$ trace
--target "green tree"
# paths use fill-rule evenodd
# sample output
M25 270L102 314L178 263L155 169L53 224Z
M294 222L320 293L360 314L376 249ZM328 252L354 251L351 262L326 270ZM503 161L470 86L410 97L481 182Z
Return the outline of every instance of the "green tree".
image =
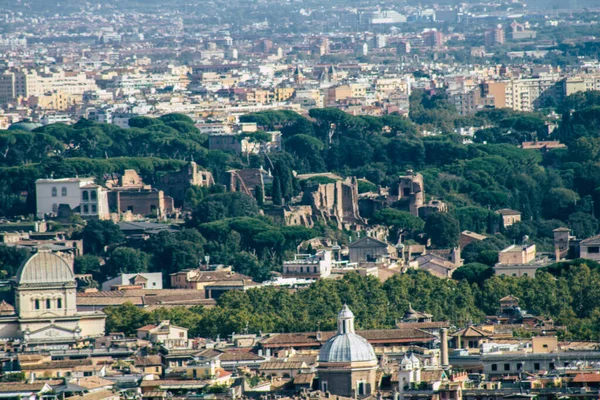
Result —
M117 247L113 251L108 259L104 271L108 277L115 277L123 273L133 273L148 272L149 255L137 249L126 247Z
M273 181L272 194L272 201L274 205L282 205L283 203L281 185L280 179L276 176Z
M74 262L74 270L76 274L89 274L95 272L100 272L100 260L98 256L86 254L84 255L75 257Z
M125 238L118 225L109 220L94 220L87 221L86 225L78 237L83 240L84 250L86 254L89 253L95 255L99 255L103 253L107 247L118 244L123 242Z
M150 320L150 317L148 313L142 309L137 307L128 301L127 303L116 307L108 307L103 310L107 317L106 322L106 332L122 332L129 336L135 334L137 329L148 324Z
M457 247L460 233L459 222L448 213L442 213L438 212L431 215L427 218L424 229L425 232L431 240L433 246L440 248Z
M264 205L264 193L263 186L261 185L257 185L255 188L255 196L258 207L263 207Z
M488 265L477 263L468 263L456 269L452 275L452 278L459 281L461 280L465 280L471 284L475 283L479 285L483 284L483 282L494 274L494 269Z

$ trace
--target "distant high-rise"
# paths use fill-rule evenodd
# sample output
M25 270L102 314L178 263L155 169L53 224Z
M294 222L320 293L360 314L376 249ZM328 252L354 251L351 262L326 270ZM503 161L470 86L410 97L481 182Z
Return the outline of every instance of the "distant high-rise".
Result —
M484 35L484 41L486 47L490 47L496 45L500 45L505 43L505 33L503 28L500 24L497 27L491 30L486 31Z

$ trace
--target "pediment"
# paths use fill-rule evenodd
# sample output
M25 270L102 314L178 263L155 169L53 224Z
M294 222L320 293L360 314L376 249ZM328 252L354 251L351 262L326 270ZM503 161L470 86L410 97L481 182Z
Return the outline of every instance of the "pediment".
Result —
M37 330L28 332L24 332L24 336L26 336L26 339L33 340L49 339L72 338L76 337L78 334L78 329L71 329L59 326L53 325L49 325Z

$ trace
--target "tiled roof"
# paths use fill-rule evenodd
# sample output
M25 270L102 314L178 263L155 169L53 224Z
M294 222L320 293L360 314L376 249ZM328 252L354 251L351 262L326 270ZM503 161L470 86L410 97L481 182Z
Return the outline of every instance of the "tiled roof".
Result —
M264 358L253 353L246 351L225 351L220 358L221 362L234 361L253 361L264 360Z
M306 367L305 363L301 362L266 362L261 364L258 370L292 370L292 369L296 370L301 369Z
M576 375L572 380L573 383L600 383L600 374L598 373L583 373Z
M154 329L158 327L157 326L152 324L150 324L137 329L139 331L149 331Z
M42 381L31 383L23 383L19 382L15 383L0 383L0 393L23 392L38 392L43 389L46 383Z
M120 395L117 393L113 393L112 391L108 390L103 390L91 393L87 393L83 395L79 396L75 396L69 397L69 400L100 400L110 398L116 398Z
M100 377L91 376L89 377L78 378L71 381L71 382L90 390L96 389L101 387L112 386L114 385L114 382Z
M313 373L303 373L301 374L297 374L294 379L294 384L312 384L312 383L315 378L315 374Z
M139 366L157 366L162 365L161 358L160 356L156 355L148 355L150 356L135 357L134 360L134 365Z
M436 322L403 322L397 323L398 329L431 329L448 328L450 325L448 321L440 321Z
M93 366L92 359L82 359L80 360L56 360L35 364L26 365L22 366L22 369L27 370L57 369L70 368L85 366Z
M389 341L410 341L415 339L421 341L429 341L434 340L435 336L419 329L412 328L410 329L397 329L369 330L357 331L357 334L373 343ZM329 332L321 332L321 341L317 341L315 332L299 333L289 333L277 334L262 341L262 345L291 345L295 344L318 345L323 342L334 336L336 332L331 331Z

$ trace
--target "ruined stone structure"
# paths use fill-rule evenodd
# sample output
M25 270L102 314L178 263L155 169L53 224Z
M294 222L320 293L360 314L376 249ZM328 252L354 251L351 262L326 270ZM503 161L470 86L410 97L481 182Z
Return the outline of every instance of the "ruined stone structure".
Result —
M264 195L265 191L265 184L271 184L273 179L271 173L265 170L262 167L257 169L251 169L229 170L223 176L221 183L225 186L227 191L235 192L238 191L255 198L256 187L261 187Z
M365 223L364 219L360 216L358 204L358 186L356 177L351 177L344 180L333 183L321 184L315 186L305 191L304 195L303 204L312 206L313 214L317 217L329 221L333 221L341 228L351 229L357 226Z
M410 213L416 216L419 216L418 209L424 205L424 199L425 195L424 190L423 176L422 175L411 170L409 170L406 175L400 176L397 184L390 189L390 199L395 199L399 201L407 199Z
M312 207L307 205L302 205L298 206L287 206L265 210L267 214L287 226L302 226L312 228L315 222Z
M418 216L425 220L432 214L439 212L447 212L448 210L447 204L445 202L438 200L430 200L427 204L422 206L418 208Z
M176 206L184 206L185 193L189 188L194 186L199 187L208 187L214 185L214 180L211 172L199 169L196 163L192 161L185 167L178 171L167 173L159 177L156 186L158 189L164 191L165 195L173 198Z
M174 207L174 202L172 198L165 195L163 191L153 188L149 185L144 184L141 178L135 170L125 170L122 176L117 180L107 181L106 185L110 190L108 193L108 205L111 212L115 212L121 214L129 212L136 215L161 217L172 212Z

